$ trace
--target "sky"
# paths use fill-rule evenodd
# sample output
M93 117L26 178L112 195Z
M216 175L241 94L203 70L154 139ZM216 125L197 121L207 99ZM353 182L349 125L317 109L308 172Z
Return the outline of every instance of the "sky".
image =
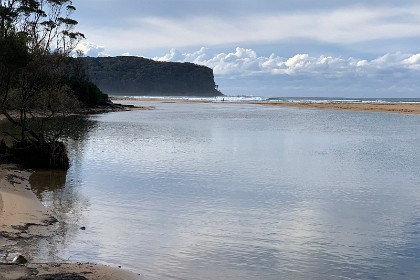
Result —
M104 0L73 0L77 10L73 16L79 23L77 29L88 37L77 47L88 56L113 56L126 55L141 56L161 61L191 62L210 67L214 70L215 78L220 90L227 95L285 96L384 97L420 97L420 2L416 0L261 0L122 0L118 1Z

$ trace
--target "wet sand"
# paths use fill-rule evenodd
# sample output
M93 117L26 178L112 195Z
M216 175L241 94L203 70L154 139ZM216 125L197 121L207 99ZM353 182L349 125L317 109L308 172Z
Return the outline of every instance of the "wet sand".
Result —
M54 226L58 221L51 212L42 204L31 190L29 183L30 172L20 169L14 165L8 164L0 164L0 251L6 251L6 248L11 246L20 239L35 238L43 238L48 236L54 234ZM17 279L28 277L34 277L32 279L47 279L40 276L54 275L58 275L56 279L69 275L74 278L64 278L67 279L100 279L104 280L133 279L140 279L137 275L122 270L118 268L112 268L100 265L92 264L71 263L59 264L30 264L22 266L0 263L0 280ZM77 278L76 276L86 277L84 278Z
M0 264L0 280L29 279L33 280L58 279L69 280L73 279L78 280L84 279L93 280L133 280L140 279L139 277L129 272L117 268L113 268L101 265L76 263L77 264L30 264L25 266L6 264Z
M30 172L18 169L13 165L0 165L0 237L12 239L13 238L27 238L35 235L39 236L48 234L47 226L54 224L57 220L49 210L44 207L31 190L29 184L29 180ZM0 238L0 245L2 243Z
M234 104L255 104L265 106L291 107L302 108L323 109L346 110L357 111L380 112L412 114L420 114L420 103L364 103L330 102L319 103L311 102L260 102L248 101L234 102L226 101L224 102L219 100L215 101L203 100L171 99L159 98L121 98L115 97L111 100L128 100L150 102L148 101L167 103L211 103Z

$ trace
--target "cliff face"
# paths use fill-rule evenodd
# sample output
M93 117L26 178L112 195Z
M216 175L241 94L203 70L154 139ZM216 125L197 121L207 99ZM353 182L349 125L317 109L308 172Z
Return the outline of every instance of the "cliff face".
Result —
M88 57L81 58L86 66L88 75L91 81L95 83L104 93L119 95L137 95L190 96L216 96L223 95L216 88L213 72L210 68L190 63L158 62L153 60L137 57L105 57L95 58Z

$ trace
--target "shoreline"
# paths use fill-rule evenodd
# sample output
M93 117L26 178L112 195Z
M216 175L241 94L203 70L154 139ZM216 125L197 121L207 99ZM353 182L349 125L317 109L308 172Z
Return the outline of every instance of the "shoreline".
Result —
M248 104L266 106L299 108L316 109L321 109L344 110L350 111L371 112L400 113L398 114L420 114L420 103L373 103L368 102L364 103L352 102L272 102L250 101L231 101L211 100L198 100L178 99L150 97L112 97L111 100L116 101L135 101L150 102L173 103L200 103L223 104Z
M125 111L144 110L149 110L153 109L147 106L141 106L127 105L115 103L112 103L107 106L97 106L90 108L83 108L76 112L68 115L77 116L85 116L101 114L108 113ZM8 112L10 113L12 117L17 118L19 117L18 112L13 111L15 112ZM6 117L2 114L0 114L0 122L7 121ZM37 117L36 114L35 117Z
M21 169L12 164L0 164L0 238L4 238L14 240L24 238L29 238L35 236L43 236L48 235L47 227L56 223L58 221L54 216L37 198L30 188L29 179L31 172Z
M21 240L40 239L55 235L55 225L59 222L51 211L45 207L32 191L30 187L29 180L31 172L20 168L16 165L12 164L0 164L0 277L1 280L16 279L31 277L30 279L47 279L44 277L61 277L70 276L76 279L86 279L117 280L122 279L132 280L139 279L139 276L127 271L121 269L97 264L83 263L50 263L46 264L34 263L30 263L23 266L14 264L7 260L8 251L15 246Z

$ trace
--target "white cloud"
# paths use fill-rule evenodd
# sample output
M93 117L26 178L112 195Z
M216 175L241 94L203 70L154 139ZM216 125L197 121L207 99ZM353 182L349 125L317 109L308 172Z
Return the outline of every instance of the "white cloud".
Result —
M407 65L407 67L411 69L420 70L420 53L418 54L412 55L406 59L404 61L403 59L403 64Z
M222 76L241 76L264 75L282 75L295 76L299 75L310 76L316 76L328 78L353 77L358 77L362 76L369 77L383 75L386 70L389 76L398 75L407 71L415 71L420 70L420 54L412 54L392 53L384 55L372 60L326 56L311 56L308 54L300 54L287 58L278 57L275 53L268 56L259 56L254 50L237 47L234 52L226 53L210 54L208 49L202 47L199 51L190 53L182 53L174 49L164 56L155 58L156 60L163 61L191 62L207 66L213 68L215 75Z
M404 60L404 63L412 65L415 64L420 64L420 53L418 54L413 55L408 58Z
M83 55L90 57L103 57L110 56L105 52L105 48L104 46L100 46L89 42L82 42L80 43L79 43L75 50L76 51L80 51L84 54Z
M399 65L406 59L411 55L407 54L402 54L401 52L397 52L395 53L389 53L384 55L377 58L372 61L372 65L382 68L383 67L397 66Z
M185 59L182 56L181 52L173 48L167 54L160 58L155 58L155 60L160 61L177 61L181 59Z

